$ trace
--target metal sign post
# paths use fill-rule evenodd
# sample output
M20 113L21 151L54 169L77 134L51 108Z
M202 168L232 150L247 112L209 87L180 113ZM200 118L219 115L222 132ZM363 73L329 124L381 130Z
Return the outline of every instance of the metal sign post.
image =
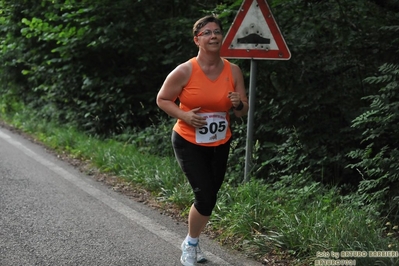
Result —
M252 161L253 147L253 132L254 116L255 104L256 86L257 64L257 60L251 59L250 77L249 94L249 107L247 125L247 131L246 152L245 169L244 178L244 182L249 181L249 175L252 169L253 165Z

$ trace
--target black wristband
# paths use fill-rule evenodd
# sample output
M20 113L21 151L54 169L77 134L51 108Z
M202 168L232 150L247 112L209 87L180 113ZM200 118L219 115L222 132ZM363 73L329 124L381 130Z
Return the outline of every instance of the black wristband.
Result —
M235 110L239 111L243 109L244 105L242 101L241 100L238 106L234 108Z

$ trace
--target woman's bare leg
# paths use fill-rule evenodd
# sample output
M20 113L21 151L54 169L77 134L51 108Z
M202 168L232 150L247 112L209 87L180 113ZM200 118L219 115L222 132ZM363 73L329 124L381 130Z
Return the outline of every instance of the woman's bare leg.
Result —
M190 237L194 238L198 238L209 220L210 216L204 216L199 213L193 204L190 209L188 220L188 233Z

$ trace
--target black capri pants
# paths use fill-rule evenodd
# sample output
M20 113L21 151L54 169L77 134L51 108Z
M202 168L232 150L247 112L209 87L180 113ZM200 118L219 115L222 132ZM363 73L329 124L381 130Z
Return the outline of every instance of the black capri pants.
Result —
M195 198L194 206L199 213L204 216L210 216L216 204L217 196L219 190L223 182L225 175L231 140L224 144L213 147L208 147L197 145L187 141L174 131L172 132L172 143L176 158L180 166L188 180L193 190Z

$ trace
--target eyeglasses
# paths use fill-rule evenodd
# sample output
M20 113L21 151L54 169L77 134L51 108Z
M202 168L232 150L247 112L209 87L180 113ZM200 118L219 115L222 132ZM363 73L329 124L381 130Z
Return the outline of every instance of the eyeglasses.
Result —
M217 35L221 35L223 34L221 30L219 29L217 29L213 31L209 30L205 30L201 32L196 35L197 37L202 36L208 37L212 35L212 33L217 36Z

